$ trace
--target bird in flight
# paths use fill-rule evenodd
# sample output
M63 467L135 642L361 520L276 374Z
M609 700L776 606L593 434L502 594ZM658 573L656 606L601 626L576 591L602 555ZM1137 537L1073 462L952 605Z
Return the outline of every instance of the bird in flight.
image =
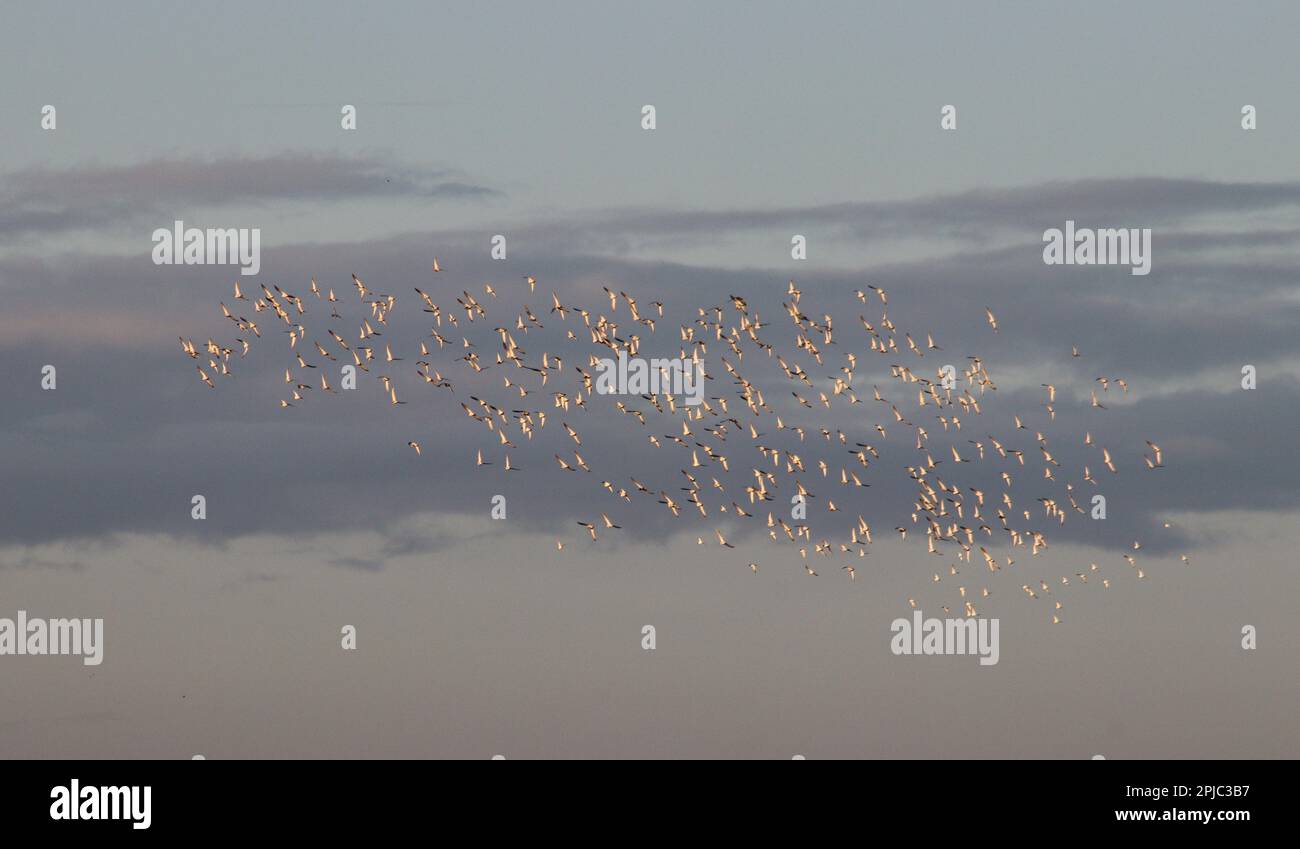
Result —
M853 293L864 313L855 325L839 327L835 307L815 308L792 279L774 319L748 292L695 304L677 314L610 281L596 296L580 286L553 285L550 310L539 315L525 302L536 291L537 277L525 275L526 289L499 291L492 283L464 287L452 304L417 287L410 303L351 273L353 308L310 277L307 301L273 285L252 301L235 282L232 306L220 302L212 318L239 338L199 345L181 336L180 347L207 389L217 389L258 358L274 337L288 340L281 411L330 410L367 374L389 413L413 428L415 405L426 428L405 443L419 458L428 439L474 441L476 475L510 474L607 500L589 510L599 521L576 521L595 545L610 544L597 533L660 522L678 528L707 521L721 550L764 544L795 548L806 575L819 576L813 561L829 557L853 583L873 544L872 511L898 530L897 542L946 561L926 590L973 617L975 591L958 567L979 555L991 583L1027 568L1016 563L1021 548L1031 561L1049 556L1048 530L1085 511L1077 488L1096 482L1088 463L1120 473L1115 457L1086 430L1079 456L1065 449L1087 386L1090 408L1104 410L1094 387L1130 389L1125 379L1100 377L1083 385L1044 373L1042 406L1000 403L991 360L968 353L963 367L948 374L925 354L961 345L949 339L938 345L933 327L901 327L906 309L873 283ZM704 390L693 404L685 380L651 381L622 395L597 388L601 360L648 359L673 353ZM906 500L865 495L888 477L909 488ZM284 333L266 335L238 311L262 313ZM1164 469L1162 449L1148 439L1144 465ZM513 462L520 452L543 459L548 450L558 467L526 461L527 473ZM980 325L978 308L956 318L968 334ZM982 316L996 335L1001 329L990 306ZM1062 576L1061 592L1087 585L1086 575L1075 583ZM565 503L559 495L534 507L543 512ZM1024 585L1029 603L1050 592ZM413 325L421 335L402 341Z

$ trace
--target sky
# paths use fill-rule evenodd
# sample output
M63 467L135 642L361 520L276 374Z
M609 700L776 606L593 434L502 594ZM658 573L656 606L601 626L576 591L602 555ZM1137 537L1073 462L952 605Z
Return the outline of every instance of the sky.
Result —
M1300 199L1294 3L1191 10L1184 4L763 4L377 4L223 4L219 11L131 3L16 7L0 33L0 481L0 615L104 618L104 661L0 655L0 757L321 758L1274 758L1300 755L1296 545L1300 542L1296 412L1300 411ZM654 356L676 356L681 326L741 295L786 360L804 366L825 392L852 351L859 404L801 410L777 365L750 349L741 364L785 419L809 427L803 443L766 420L773 445L840 464L817 427L880 445L861 493L818 484L842 511L809 510L815 540L836 536L861 513L875 533L863 556L811 554L812 579L794 546L769 541L762 518L672 516L649 496L621 501L597 483L679 490L681 449L649 444L646 429L597 396L587 410L556 411L531 445L514 433L516 474L503 470L495 437L460 411L472 394L511 409L549 406L549 386L521 400L502 391L502 365L472 375L455 346L433 357L457 395L428 388L413 372L431 326L414 286L448 309L468 291L490 310L484 321L441 332L472 339L485 363L526 304L546 327L514 334L530 356L563 354L567 371L599 349L565 340L550 298L609 314L604 287L665 308L654 333L633 324L623 302L611 314ZM281 409L289 351L271 313L258 314L266 335L209 390L176 340L231 342L232 266L155 266L150 234L173 223L261 230L261 268L244 293L273 285L306 297L312 335L325 342L327 308L306 294L310 278L338 291L348 333L362 318L350 275L399 298L383 337L404 360L394 377L406 404L393 408L378 381ZM928 428L935 458L992 434L1027 451L1013 492L1032 506L1039 429L1065 470L1090 463L1108 509L1104 521L1072 513L1037 556L995 540L1002 573L926 553L923 524L900 540L912 512L914 437L871 397L873 384ZM885 288L898 330L942 347L907 361L918 374L978 355L998 387L951 433L896 380L866 342L883 306L854 296L869 284ZM991 588L979 614L1001 620L1000 662L892 654L890 623L955 602L957 586ZM1152 270L1044 264L1042 234L1064 224L1152 229ZM792 279L810 319L835 323L823 365L798 348L785 308ZM726 489L708 502L741 501L752 450L732 436ZM560 471L551 454L573 449L560 421L578 426L592 474ZM1003 466L938 467L992 494ZM711 344L708 395L742 406ZM577 525L604 512L623 526L591 542ZM1115 453L1119 474L1102 471L1085 433ZM1144 469L1147 439L1163 447L1165 469ZM1055 419L1043 409L1046 382L1056 386ZM956 129L940 128L941 107L956 106ZM343 105L356 106L356 130L340 127ZM506 496L507 518L491 519L493 496ZM791 257L794 234L807 238L807 259ZM205 496L207 518L191 519L193 495ZM1257 128L1242 129L1243 105L1256 107ZM41 128L44 105L57 107L57 127ZM44 366L57 367L57 388L42 389ZM356 650L341 647L342 627L356 628ZM1052 584L1033 600L1020 587Z

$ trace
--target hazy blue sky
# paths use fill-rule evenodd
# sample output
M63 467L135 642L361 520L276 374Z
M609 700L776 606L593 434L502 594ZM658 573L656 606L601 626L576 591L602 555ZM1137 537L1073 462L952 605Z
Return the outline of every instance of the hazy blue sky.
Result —
M1300 8L1291 2L1190 8L1181 3L1001 4L735 3L700 4L381 4L364 16L347 4L223 4L220 11L155 4L28 4L8 10L1 40L6 72L0 103L9 115L1 135L11 167L66 167L184 155L260 155L283 149L352 153L380 148L402 162L453 165L509 194L509 205L474 213L476 218L640 204L714 208L799 205L886 198L1087 177L1158 176L1258 179L1262 162L1274 179L1298 176L1292 143L1300 124L1292 105L1296 67L1291 35L1300 27ZM62 134L44 135L20 115L48 102L62 107ZM1261 132L1247 137L1228 119L1245 102L1259 107ZM959 134L932 133L941 104L959 106ZM634 132L643 103L656 104L661 121L654 136ZM359 132L337 132L341 103L360 107ZM430 209L421 226L447 225L460 215Z
M229 4L203 9L129 3L30 5L6 9L0 42L0 481L0 613L105 618L105 663L91 669L70 658L0 657L0 756L481 757L1271 757L1300 755L1297 577L1300 378L1298 6L1285 2L1213 9L1185 4L515 4ZM852 350L862 359L853 385L915 405L869 349L858 316L880 317L852 294L870 282L885 287L898 329L943 345L922 366L982 357L999 388L961 435L927 423L939 452L992 433L1036 451L1011 414L1047 431L1065 468L1092 461L1083 433L1107 440L1123 469L1103 482L1108 520L1071 517L1046 552L987 579L977 557L938 585L919 529L901 544L916 490L903 468L918 456L900 426L871 470L870 490L833 496L877 533L867 558L819 558L811 580L792 547L773 547L759 519L675 521L649 497L625 504L597 487L600 478L676 491L679 460L608 406L560 414L511 456L522 473L474 467L475 450L496 448L456 403L485 393L506 409L550 403L544 390L522 401L503 392L498 367L477 378L448 350L434 364L457 383L457 398L422 387L413 366L430 326L412 286L448 307L463 290L478 293L492 314L447 335L471 337L489 363L498 327L529 304L547 326L517 340L585 367L590 346L569 347L548 309L552 289L567 303L607 312L602 285L666 307L646 350L675 355L680 325L740 294L763 316L771 342L825 384ZM405 361L394 374L408 405L393 409L372 377L357 391L280 410L287 353L277 326L214 392L200 384L176 337L233 339L217 302L231 303L232 268L153 266L150 233L178 218L195 227L260 227L263 282L304 295L311 276L345 296L349 333L359 316L349 274L400 298L385 339ZM889 624L916 598L929 615L955 600L956 585L993 587L980 613L1001 618L1001 663L891 655ZM1043 265L1041 234L1070 218L1082 226L1153 228L1153 272ZM818 457L821 425L865 441L894 419L877 404L800 412L779 370L750 353L745 365L787 419L808 424L809 442L782 445ZM837 335L822 367L798 350L782 307L792 277L810 317L833 316ZM561 473L550 457L567 441L558 419L580 421L592 476ZM740 500L753 449L737 444L725 500ZM576 524L605 511L625 526L591 545ZM1096 376L1124 377L1131 389L1089 409ZM1114 585L1058 584L1094 562ZM1166 470L1141 469L1147 438L1164 446ZM994 469L974 466L963 484L997 489ZM1057 420L1043 415L1041 383L1058 386ZM843 521L818 513L814 538L839 534ZM737 398L719 363L709 393ZM487 519L495 493L509 498L507 521ZM190 521L192 494L208 497L208 520ZM42 365L58 365L58 390L40 390ZM508 260L488 257L494 233L509 237ZM793 233L809 237L808 260L790 259ZM359 650L340 649L339 628L357 626ZM1019 588L1042 579L1057 587L1034 601ZM341 105L357 106L358 130L340 129ZM956 131L938 128L942 105L958 107ZM1122 561L1136 539L1146 581ZM1258 367L1259 388L1240 389L1242 365ZM57 106L58 129L40 129L42 105ZM1258 130L1240 128L1242 104L1258 109ZM640 129L642 105L656 105L658 129ZM1259 629L1259 649L1241 649L1244 625ZM645 624L657 627L658 649L641 650ZM720 522L737 549L713 544ZM327 312L307 321L322 342Z

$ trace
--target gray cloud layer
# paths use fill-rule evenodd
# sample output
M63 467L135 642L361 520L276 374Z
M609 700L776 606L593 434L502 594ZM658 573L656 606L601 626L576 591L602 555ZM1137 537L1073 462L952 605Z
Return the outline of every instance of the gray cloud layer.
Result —
M793 224L824 227L828 232L857 239L891 239L899 236L985 238L993 228L1028 228L1040 232L1046 226L1059 226L1067 218L1075 219L1081 227L1154 227L1226 215L1255 214L1300 206L1300 182L1231 182L1191 179L1137 177L1125 179L1073 180L1006 189L979 189L955 194L894 201L833 203L818 206L706 211L612 211L593 216L584 223L597 231L622 233L630 236L719 234L743 230L784 230Z
M130 166L87 166L68 170L32 169L9 174L0 180L0 240L41 233L55 233L92 228L150 215L155 216L186 207L296 201L337 201L381 198L470 199L499 195L495 189L474 182L455 170L419 170L390 163L377 156L345 156L296 153L284 153L260 158L232 157L209 159L156 159Z
M583 225L556 221L522 234L507 263L487 260L482 234L449 233L434 239L447 272L431 280L426 234L363 244L265 248L262 279L303 294L310 275L345 297L348 335L359 321L348 273L401 299L384 337L407 362L390 370L410 405L393 410L370 377L356 395L309 399L296 410L278 410L283 369L292 363L280 339L265 339L214 392L199 384L175 337L233 339L215 304L229 298L230 274L218 268L158 269L145 258L12 260L0 265L11 315L0 343L14 402L0 412L6 444L0 475L30 496L0 516L0 540L18 544L146 530L218 541L257 530L307 534L326 529L375 528L416 511L482 514L492 494L509 492L513 521L571 535L573 519L636 509L628 533L649 537L683 527L649 498L628 507L597 489L601 477L623 485L635 474L656 490L681 487L681 451L649 447L646 434L671 432L667 419L647 429L606 410L560 414L540 392L521 402L503 394L499 366L472 379L455 349L435 354L433 366L457 381L457 397L435 393L414 375L414 347L431 326L410 289L420 284L442 304L490 279L503 294L486 323L462 327L490 363L495 327L517 314L525 272L543 280L530 302L549 327L518 339L531 352L552 351L585 368L588 345L570 346L545 311L552 287L568 302L607 312L601 283L669 306L646 353L675 355L678 324L693 320L695 306L726 305L728 294L742 294L771 325L765 335L817 377L833 376L850 349L862 359L855 385L867 403L816 418L860 441L875 442L873 424L893 424L885 407L869 402L872 383L904 406L915 402L888 380L889 362L929 368L979 353L994 372L1025 371L1025 389L1006 382L987 402L976 432L945 435L929 421L936 456L991 433L1033 452L1031 434L1009 435L1012 411L1051 434L1051 447L1067 468L1090 460L1080 443L1086 429L1115 452L1125 472L1113 483L1090 461L1112 505L1106 524L1075 518L1055 536L1125 547L1172 511L1294 508L1295 457L1270 448L1291 441L1300 384L1274 364L1296 360L1300 261L1250 256L1250 213L1296 199L1292 184L1253 187L1159 180L1142 187L1109 180L1099 184L975 194L897 205L852 205L841 208L845 226L861 226L863 209L883 220L911 216L941 230L968 226L988 215L1053 219L1142 197L1170 223L1237 210L1245 244L1208 257L1197 240L1158 240L1152 276L1132 278L1125 269L1047 268L1035 242L846 272L797 274L809 315L832 314L838 333L823 368L795 352L781 306L790 269L729 270L594 256L565 248L589 240ZM456 404L473 393L507 408L543 408L580 426L594 475L566 476L551 459L568 441L554 421L534 443L511 452L520 474L474 468L474 448L497 449ZM850 517L861 511L880 530L907 521L912 488L901 469L918 456L897 431L866 478L872 487L852 493L821 484ZM868 279L890 290L890 317L916 337L930 332L945 349L922 360L870 354L857 316L880 317L851 294ZM707 238L711 231L769 223L769 214L660 216L637 212L599 225L632 232L659 222ZM789 422L801 421L783 377L751 353L741 370L765 386ZM1125 402L1112 388L1105 413L1088 409L1086 394L1102 376L1127 378L1139 400ZM727 500L739 500L754 448L735 444ZM815 430L803 447L783 433L764 441L840 462ZM1139 460L1147 438L1164 445L1168 468L1148 474ZM1038 382L1055 382L1063 394L1056 423L1045 419ZM964 484L998 490L993 468L963 469ZM1261 367L1260 389L1248 393L1236 388L1243 363ZM309 300L311 336L326 342L326 308ZM189 520L189 497L205 494L211 515L204 524ZM709 394L737 399L716 359ZM39 391L39 368L59 364L59 390ZM339 565L373 569L391 552L339 560ZM1004 332L992 337L982 319L985 305L997 311ZM404 444L411 438L425 443L418 464ZM1189 531L1184 529L1150 547L1177 545ZM844 520L816 522L838 537ZM693 532L711 533L712 519L690 525ZM1167 387L1199 375L1206 384ZM276 191L288 194L299 178L289 178Z

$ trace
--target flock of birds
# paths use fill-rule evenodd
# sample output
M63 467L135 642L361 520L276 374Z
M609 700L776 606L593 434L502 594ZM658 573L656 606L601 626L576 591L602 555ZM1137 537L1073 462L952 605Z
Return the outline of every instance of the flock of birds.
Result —
M563 345L580 353L528 352L519 342L545 326L529 305L510 315L491 284L484 284L482 300L465 289L445 308L419 287L414 290L432 328L414 350L395 350L387 332L399 298L374 291L354 273L351 284L363 312L346 329L338 295L312 278L305 298L272 285L251 300L235 283L232 308L221 302L222 313L239 334L232 345L179 341L207 388L232 375L232 361L247 356L255 342L278 332L286 336L292 364L284 370L283 409L305 404L312 395L336 394L323 363L346 364L382 383L384 402L394 408L407 403L396 382L401 372L458 403L460 412L485 430L485 445L473 449L475 466L520 472L509 451L542 443L547 426L559 418L548 452L560 471L591 478L613 505L577 522L576 535L593 543L623 527L608 515L620 509L634 519L638 499L660 505L674 520L696 515L712 527L696 543L735 548L720 524L762 523L772 542L796 549L803 572L817 578L819 561L832 563L852 581L877 532L858 510L843 508L878 470L886 443L902 444L914 459L901 465L915 489L909 524L892 528L902 539L923 537L929 554L945 562L929 581L955 588L948 601L966 616L979 616L977 602L990 596L989 578L1014 567L1020 549L1035 558L1048 547L1047 529L1087 510L1078 502L1100 474L1119 475L1120 463L1087 431L1081 441L1090 460L1067 470L1054 452L1047 431L1057 419L1057 386L1045 383L1035 429L1025 423L1031 414L1014 413L997 425L984 425L984 405L997 388L983 358L968 355L962 372L925 371L926 354L942 351L932 334L902 332L889 317L887 292L873 285L854 293L864 309L879 308L879 319L858 315L859 338L845 345L831 315L806 315L800 289L791 280L783 305L795 351L786 354L768 339L775 329L742 296L695 310L693 319L678 329L680 359L692 363L706 386L715 379L711 346L731 388L690 405L671 393L603 396L594 390L597 363L622 351L634 358L665 316L662 301L643 308L634 296L606 288L597 309L563 301L553 289L547 319L563 330ZM603 403L654 449L670 455L639 476L597 475L586 460L578 420ZM1047 598L1053 623L1061 623L1063 587L1094 580L1109 590L1112 580L1094 563L1050 581L1038 577L1019 587L1027 599ZM829 425L835 410L866 404L880 419L854 435ZM772 397L750 377L747 358L774 361L786 384ZM859 369L872 354L885 359L892 389L858 387ZM498 405L480 394L456 395L457 383L488 384L494 368L513 404ZM1101 412L1109 392L1130 392L1123 378L1096 377L1090 389L1090 407ZM647 485L642 479L679 465L682 485ZM308 331L308 304L330 309L324 333ZM1164 469L1161 446L1148 440L1142 458L1146 470ZM825 537L807 516L820 514L839 531ZM992 484L961 481L963 468L979 469ZM493 321L493 354L480 353L481 338ZM1146 577L1133 552L1122 556L1138 580ZM1000 333L997 317L986 308L987 332ZM538 280L527 275L522 288L534 296ZM812 362L825 374L811 375L796 359ZM405 448L423 457L421 442L412 437Z

